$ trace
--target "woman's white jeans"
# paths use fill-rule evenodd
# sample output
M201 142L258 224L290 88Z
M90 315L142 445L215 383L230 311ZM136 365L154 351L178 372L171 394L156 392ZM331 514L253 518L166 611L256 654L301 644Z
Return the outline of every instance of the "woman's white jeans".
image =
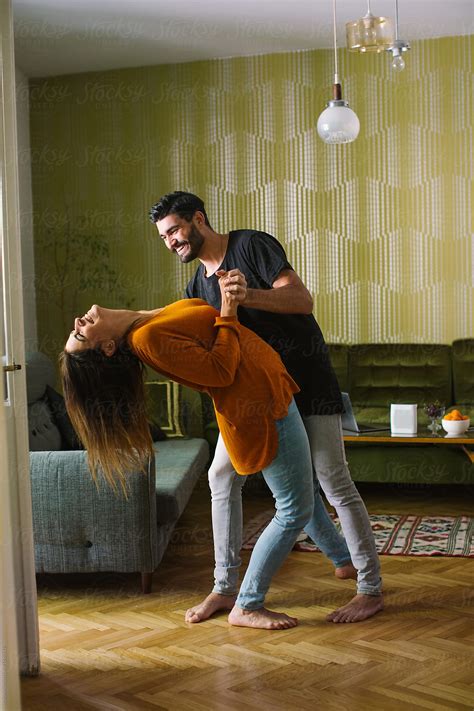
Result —
M310 446L314 472L314 503L313 514L305 526L305 531L331 560L337 568L352 561L358 572L357 592L374 596L380 594L382 585L378 556L366 508L351 478L345 456L340 415L323 415L303 418ZM222 594L235 595L238 590L239 570L241 563L240 553L242 542L242 488L247 478L235 473L221 437L219 436L213 461L209 471L209 482L212 499L212 518L215 558L215 582L213 591ZM339 535L327 513L319 492L320 484L328 500L337 511L346 540Z

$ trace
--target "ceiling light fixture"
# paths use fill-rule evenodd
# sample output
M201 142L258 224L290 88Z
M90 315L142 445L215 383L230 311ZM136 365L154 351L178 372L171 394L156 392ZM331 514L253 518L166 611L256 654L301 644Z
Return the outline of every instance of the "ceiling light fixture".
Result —
M354 111L349 107L348 102L342 99L342 90L338 75L337 43L336 32L336 0L333 0L333 23L334 45L335 69L333 88L333 99L328 102L326 107L320 115L317 122L317 130L319 135L323 141L330 144L347 143L354 141L358 136L360 128L360 123L358 118Z
M352 21L346 23L346 38L349 51L366 53L367 52L375 52L379 53L386 50L394 44L395 36L393 20L385 17L377 17L371 14L370 0L368 0L366 15L358 20Z
M405 67L405 62L402 55L411 48L407 41L399 39L398 9L398 0L395 0L396 10L396 35L395 40L391 46L386 50L392 53L392 59L391 66L395 72L401 72Z

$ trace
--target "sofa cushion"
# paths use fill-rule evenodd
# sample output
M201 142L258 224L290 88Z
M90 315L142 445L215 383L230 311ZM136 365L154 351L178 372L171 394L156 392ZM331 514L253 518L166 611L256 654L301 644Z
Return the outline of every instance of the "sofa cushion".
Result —
M157 442L162 441L167 439L167 435L158 425L153 422L149 422L150 435L151 435L153 442Z
M42 398L28 406L29 451L56 451L61 450L62 446L61 434L54 421L52 413L46 398Z
M458 405L462 405L473 414L474 404L474 339L460 339L453 342L452 347L453 382L454 392L454 403Z
M159 524L175 521L179 518L185 507L197 480L200 474L206 466L209 456L209 446L205 440L199 438L174 440L170 439L154 445L155 451L157 507L157 519Z
M385 405L381 407L369 407L353 406L354 415L358 424L367 425L377 425L390 426L390 407Z
M349 392L357 414L362 422L382 420L372 418L376 413L363 413L376 407L379 412L385 407L388 422L388 408L391 403L417 403L420 418L423 422L426 418L423 412L423 404L437 400L447 405L451 402L452 395L451 356L451 347L444 345L404 344L368 344L349 347Z
M47 384L46 391L46 398L50 408L54 421L60 432L62 440L62 449L67 450L79 450L84 449L75 432L66 409L65 402L63 396Z
M331 362L336 374L341 391L347 392L348 388L348 358L349 348L347 345L337 344L328 344L328 348Z
M28 404L31 404L40 399L45 395L47 385L54 387L56 378L55 368L52 360L40 352L32 352L27 354L26 359L26 374L27 396Z
M346 443L346 452L352 479L356 481L393 483L404 483L430 485L452 484L471 485L474 479L474 468L460 447L429 445L404 446L400 445L366 445L356 442L351 444Z

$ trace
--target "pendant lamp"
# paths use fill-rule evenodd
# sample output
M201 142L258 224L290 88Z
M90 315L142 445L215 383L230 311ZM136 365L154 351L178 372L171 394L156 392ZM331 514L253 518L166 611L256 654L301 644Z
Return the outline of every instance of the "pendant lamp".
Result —
M368 0L367 12L365 16L357 20L346 23L346 36L348 50L354 52L375 52L379 53L388 49L395 42L395 33L393 20L385 17L379 17L372 15L370 5L370 0Z
M333 99L328 102L327 106L320 115L317 122L317 130L319 135L323 141L329 144L348 143L353 141L357 138L360 128L360 123L358 118L354 111L349 107L348 102L342 99L342 90L338 74L337 44L336 33L336 0L333 0L333 23L334 45L335 69L333 88Z
M392 68L396 73L404 70L405 66L405 62L403 58L403 53L409 50L410 46L407 41L399 39L398 12L398 0L395 0L396 10L396 35L393 44L386 49L392 53L392 60L391 64Z

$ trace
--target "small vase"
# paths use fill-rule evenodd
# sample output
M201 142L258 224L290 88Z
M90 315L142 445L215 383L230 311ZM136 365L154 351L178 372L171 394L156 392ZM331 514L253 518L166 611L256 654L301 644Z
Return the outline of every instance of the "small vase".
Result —
M430 418L431 422L428 426L428 430L430 430L432 434L432 436L438 436L438 432L441 428L441 425L436 417L432 417L433 418Z

